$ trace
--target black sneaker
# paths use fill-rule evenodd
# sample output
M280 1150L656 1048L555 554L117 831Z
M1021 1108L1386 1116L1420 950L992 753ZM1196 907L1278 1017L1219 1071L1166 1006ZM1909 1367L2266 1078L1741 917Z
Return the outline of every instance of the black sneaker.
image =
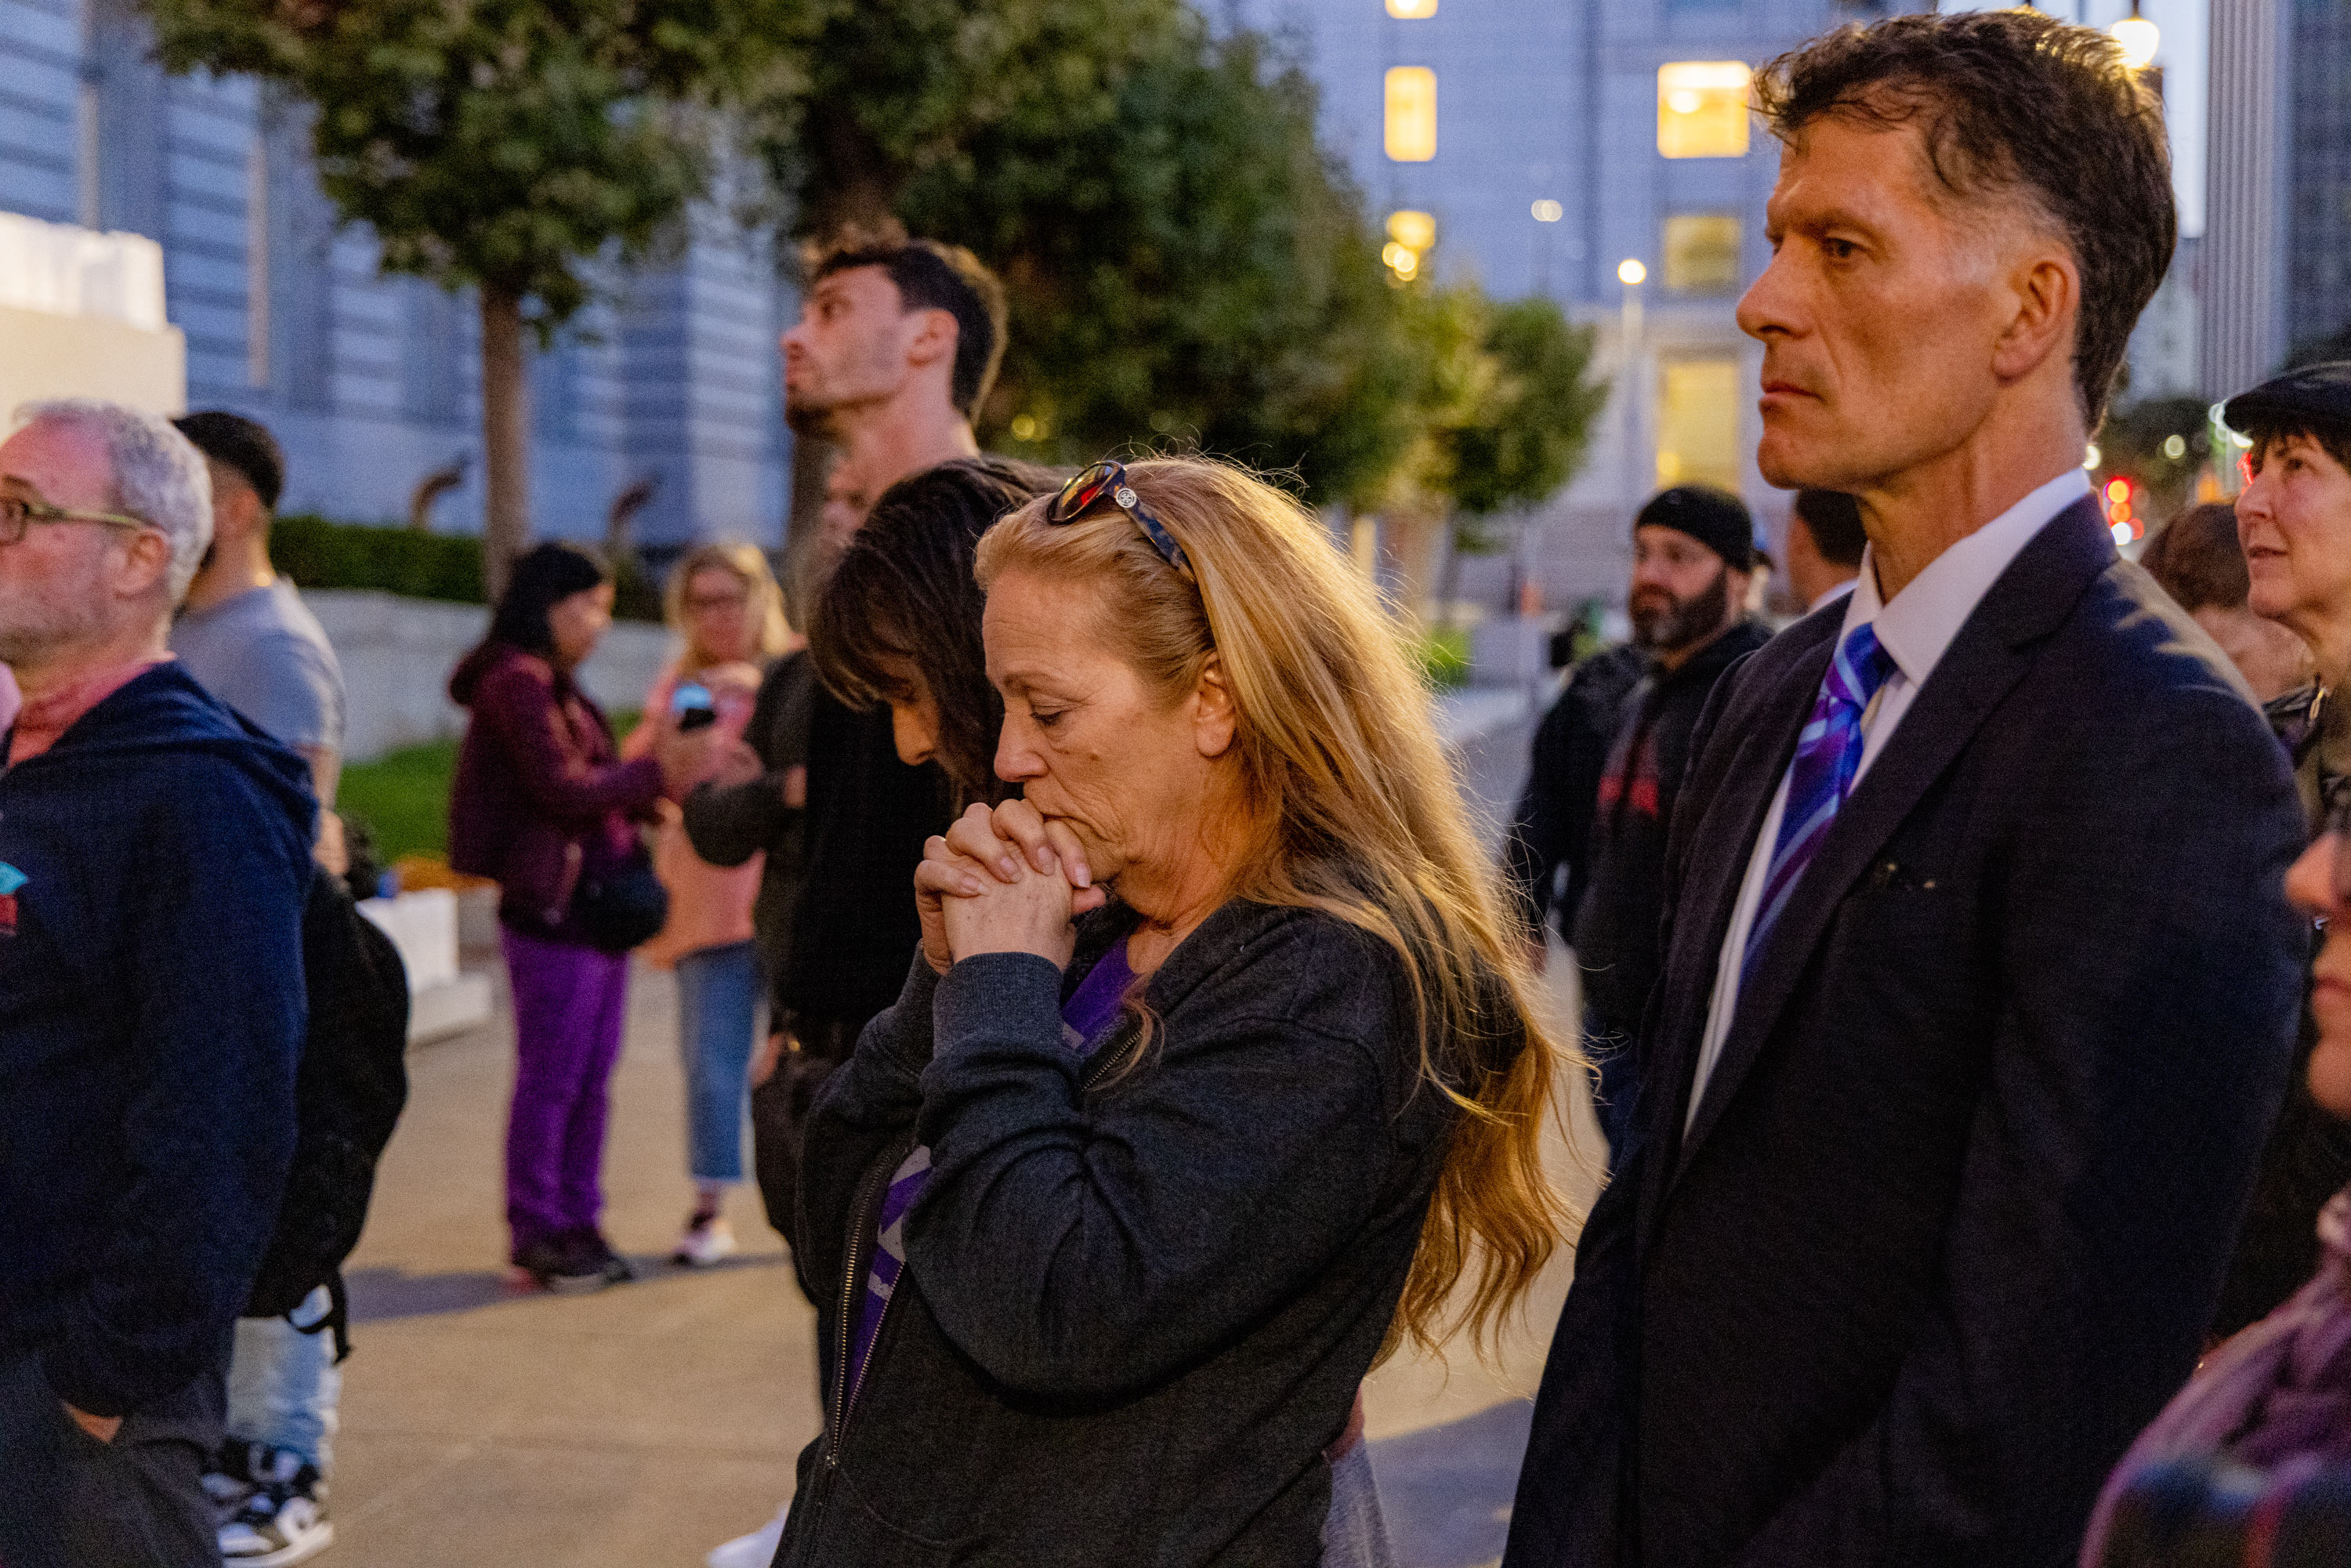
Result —
M243 1470L254 1488L235 1514L220 1529L218 1546L225 1563L232 1568L284 1568L308 1560L332 1543L334 1531L327 1511L325 1485L317 1469L289 1450L254 1444L235 1446L246 1448L242 1463L223 1469Z
M559 1294L583 1294L600 1290L611 1282L600 1258L582 1249L573 1238L541 1239L522 1248L514 1255L513 1263L530 1276L539 1288Z
M590 1268L596 1271L602 1284L609 1285L632 1281L636 1278L630 1264L613 1249L601 1232L591 1229L575 1233L571 1240L577 1266Z

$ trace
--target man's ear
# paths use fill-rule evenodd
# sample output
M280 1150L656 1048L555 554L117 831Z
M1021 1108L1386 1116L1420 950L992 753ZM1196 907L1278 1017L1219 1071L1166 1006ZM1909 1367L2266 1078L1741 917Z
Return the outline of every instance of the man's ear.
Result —
M1211 651L1206 660L1193 695L1193 716L1196 747L1200 756L1208 758L1221 758L1231 747L1237 731L1238 710L1218 655Z
M2004 382L2024 378L2056 354L2069 378L2081 300L2081 282L2078 266L2064 244L2043 237L2011 256L2008 283L2014 311L1994 348L1993 371Z
M118 597L125 599L143 598L168 583L172 556L172 545L160 530L149 528L127 534L111 575L113 591Z
M925 367L944 360L951 365L958 343L959 328L952 312L940 308L927 308L912 313L918 323L906 340L906 355L909 364Z

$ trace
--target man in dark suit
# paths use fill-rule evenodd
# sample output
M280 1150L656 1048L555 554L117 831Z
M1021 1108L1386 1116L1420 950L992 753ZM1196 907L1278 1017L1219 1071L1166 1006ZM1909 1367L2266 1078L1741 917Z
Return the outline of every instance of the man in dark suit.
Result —
M1855 593L1813 614L1722 679L1709 703L1672 828L1665 974L1643 1022L1650 1082L1628 1162L1593 1214L1541 1391L1506 1558L1512 1568L2054 1564L2069 1562L2103 1475L2192 1368L2287 1066L2303 944L2280 885L2301 839L2291 780L2240 678L2210 640L2114 549L2079 466L2135 319L2167 268L2175 230L2159 109L2102 36L2023 10L1905 17L1829 35L1767 68L1758 86L1784 152L1768 217L1775 257L1740 306L1741 328L1764 343L1761 472L1771 483L1855 494L1871 542Z

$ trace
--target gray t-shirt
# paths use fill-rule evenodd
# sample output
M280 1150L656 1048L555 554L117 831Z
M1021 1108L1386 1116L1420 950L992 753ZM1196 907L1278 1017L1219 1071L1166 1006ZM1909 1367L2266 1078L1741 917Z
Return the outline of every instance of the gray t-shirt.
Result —
M266 586L252 589L208 610L184 612L174 622L170 639L172 649L191 674L215 695L283 745L340 752L344 735L345 695L340 664L321 627L290 582L280 576Z

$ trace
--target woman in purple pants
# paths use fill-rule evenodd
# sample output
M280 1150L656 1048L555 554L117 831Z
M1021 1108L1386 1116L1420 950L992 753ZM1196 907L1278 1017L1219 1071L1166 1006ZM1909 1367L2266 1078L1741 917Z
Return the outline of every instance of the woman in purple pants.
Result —
M499 882L501 941L509 971L517 1034L517 1069L507 1147L507 1207L513 1264L546 1289L591 1291L631 1276L600 1230L601 1168L611 1073L619 1053L626 1009L627 942L615 937L614 906L651 882L636 823L653 819L664 779L653 758L620 762L606 716L572 678L609 626L613 587L596 559L570 546L548 542L517 559L486 639L460 663L449 684L453 699L472 710L451 797L450 861L455 869Z

